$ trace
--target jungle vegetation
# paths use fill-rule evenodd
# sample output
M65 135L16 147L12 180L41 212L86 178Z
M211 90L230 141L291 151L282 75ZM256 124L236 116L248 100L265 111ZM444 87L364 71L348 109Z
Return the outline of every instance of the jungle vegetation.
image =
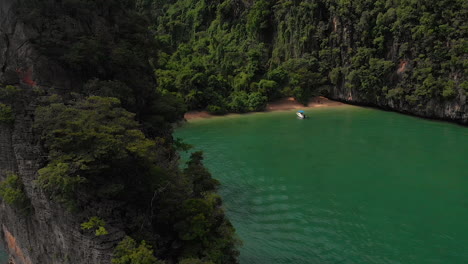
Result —
M331 87L356 91L363 103L379 104L382 100L392 100L397 104L408 104L422 108L430 99L438 102L447 101L468 94L467 72L468 2L461 0L427 1L413 0L258 0L252 1L230 0L138 0L140 11L151 16L159 58L154 66L159 88L183 98L189 109L205 109L214 113L256 111L265 107L265 102L279 97L292 96L305 105L312 95L326 95Z
M16 117L32 99L35 106L33 132L44 155L40 161L42 165L34 184L52 201L75 217L77 229L87 236L103 239L117 230L124 231L127 236L116 245L112 263L140 264L169 263L237 263L239 241L234 228L226 217L217 191L218 183L204 166L202 152L193 152L185 167L180 163L177 151L187 151L191 146L172 137L172 124L182 119L186 107L182 98L158 88L154 72L158 48L147 17L137 12L134 1L121 0L99 1L75 0L53 1L21 0L18 7L18 17L34 30L41 33L29 40L39 52L68 71L74 82L69 88L39 85L35 87L0 85L0 125L14 129ZM9 206L23 208L29 204L20 175L13 174L0 184L0 196Z
M45 56L61 65L73 75L75 83L70 91L40 86L33 130L46 154L36 182L50 199L76 215L83 232L91 236L104 237L115 229L113 225L123 226L127 235L116 247L113 263L137 264L162 263L237 263L238 244L233 227L223 212L221 198L215 193L219 184L204 166L202 152L194 152L183 170L179 168L177 150L187 150L189 145L171 137L172 124L181 119L187 110L207 110L214 113L262 111L267 102L285 96L292 96L304 104L314 95L327 95L332 87L357 92L364 102L377 104L384 99L423 108L428 101L448 101L468 95L467 31L468 2L463 0L424 1L418 0L110 0L21 0L18 13L23 22L40 32L31 42ZM15 104L12 99L17 90L14 86L0 86L0 126L13 126L15 121ZM0 195L10 203L22 206L27 202L20 177L12 175L0 187ZM104 206L114 210L102 210Z

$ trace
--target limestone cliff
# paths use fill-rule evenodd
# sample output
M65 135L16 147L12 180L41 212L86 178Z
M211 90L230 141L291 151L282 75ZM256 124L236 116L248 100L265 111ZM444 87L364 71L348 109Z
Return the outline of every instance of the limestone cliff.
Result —
M435 2L404 0L358 0L354 1L318 0L269 1L265 0L246 1L242 0L206 1L197 0L172 1L159 0L164 4L153 6L144 6L144 10L153 8L158 17L154 19L162 43L172 43L171 49L165 49L159 73L162 77L161 85L166 89L185 94L190 107L214 112L245 111L237 102L250 96L263 95L273 100L281 96L293 96L304 103L310 95L325 94L331 98L355 104L369 105L429 118L442 119L464 124L468 123L467 97L468 93L466 39L468 35L466 18L468 10L467 2L460 0L444 0ZM200 80L205 80L203 85L199 84Z
M237 242L234 229L224 214L221 200L216 193L218 183L204 167L202 153L193 153L187 168L180 171L176 149L186 146L172 139L172 124L183 117L184 107L180 99L157 89L152 66L156 58L154 37L148 29L148 20L136 11L134 2L125 0L85 1L2 0L0 4L0 137L0 182L4 184L11 172L20 184L21 199L28 202L28 206L16 207L3 196L0 202L0 239L16 264L111 263L117 244L122 241L139 244L133 250L143 249L148 258L174 264L187 259L201 259L215 263L237 263ZM53 171L63 165L71 169L59 174L59 181L53 180L55 173L43 181L41 169ZM98 218L103 230L100 234L81 226L89 221ZM64 136L73 136L65 144L55 149L53 141L61 141ZM69 189L68 180L78 178L82 179ZM75 117L81 120L82 125L76 126ZM53 190L44 187L53 181ZM5 95L7 91L14 91L15 96ZM69 132L61 134L65 126Z
M281 10L278 3L270 23L273 30L273 49L286 50L292 48L294 52L284 52L284 56L299 57L309 54L314 54L323 68L332 65L327 73L331 83L328 96L333 99L355 104L368 105L422 117L446 120L468 125L468 91L466 87L466 62L468 54L455 46L466 47L464 38L468 33L461 20L467 12L459 9L467 4L460 1L451 1L437 3L417 4L413 1L356 1L352 2L326 1L303 1L299 5L293 4L288 11ZM452 29L451 33L441 30L446 27ZM454 85L448 87L448 82Z
M0 238L16 264L63 263L110 263L110 258L115 242L121 239L124 234L118 230L112 230L112 234L104 239L83 234L78 227L79 223L77 217L58 206L45 197L44 193L35 184L37 172L44 160L43 153L32 128L36 98L30 96L33 87L55 87L61 89L71 89L73 77L57 64L38 53L29 41L39 33L17 19L16 0L1 0L0 6L0 82L4 85L14 85L22 89L21 99L15 103L15 121L13 126L0 125L0 180L4 180L6 172L15 172L20 176L25 186L25 190L32 203L32 213L25 215L2 202L0 204Z
M351 80L343 78L331 87L329 97L333 99L353 104L372 106L403 113L428 118L445 120L468 125L468 93L462 89L456 89L455 93L450 99L436 98L429 98L422 103L412 103L405 99L407 98L386 96L385 92L371 97L364 96L358 87L351 87L347 85ZM400 61L391 70L384 81L390 86L397 87L406 87L408 77L415 69L419 61L418 57L413 54L406 55L403 61L399 55L404 43L400 40L394 38L387 41L388 49L385 58L391 61ZM346 48L356 48L357 37L350 33L356 31L355 26L349 19L334 17L330 22L333 27L333 31L338 34L337 46L341 46L341 58L343 67L350 67L352 58L343 50ZM458 68L452 68L451 72L447 73L447 79L454 80L455 82L462 83L464 78L462 67ZM407 86L406 89L412 89Z

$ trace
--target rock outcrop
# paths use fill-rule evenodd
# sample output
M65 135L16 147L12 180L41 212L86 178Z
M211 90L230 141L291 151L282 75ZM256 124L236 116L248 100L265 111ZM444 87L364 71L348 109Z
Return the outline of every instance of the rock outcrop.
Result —
M352 89L347 89L343 84L339 86L335 86L331 88L329 97L332 99L352 104L370 106L421 117L426 118L442 120L453 122L465 125L468 125L468 112L467 95L460 93L455 100L446 101L432 100L422 106L414 105L409 104L402 100L396 100L384 98L380 100L370 101L359 96L359 92Z
M358 88L350 88L346 85L348 81L343 78L335 85L330 87L329 96L332 99L352 104L371 106L416 116L433 119L444 120L461 124L468 125L468 94L465 90L461 89L456 90L455 95L448 99L438 97L430 99L421 104L414 103L412 104L403 98L389 98L385 96L365 97ZM337 34L339 40L335 44L336 47L350 47L354 48L353 37L351 32L355 31L354 26L348 19L346 22L334 15L330 23L333 29ZM417 63L417 58L409 57L404 60L402 60L398 66L394 68L392 72L385 81L391 86L395 86L404 81L405 73L409 73L414 70ZM398 53L404 43L394 40L388 44L388 52L385 58L392 61L398 60ZM448 79L461 83L463 80L463 68L452 69L453 72L449 74ZM351 58L342 49L341 56L342 65L347 66L351 64Z
M5 179L6 172L14 172L20 176L24 185L26 194L30 200L32 209L30 213L26 214L11 207L4 202L0 202L0 239L16 264L63 263L110 263L112 248L123 238L124 233L119 230L110 230L110 234L105 239L91 235L86 235L79 229L80 219L55 203L51 202L36 185L37 172L44 161L44 156L33 129L34 113L37 99L31 96L33 89L43 87L67 90L72 89L74 77L59 65L43 56L35 49L30 40L40 33L24 24L17 17L16 0L1 0L0 5L0 83L4 85L14 85L21 89L21 99L15 101L15 121L13 126L0 125L0 181Z

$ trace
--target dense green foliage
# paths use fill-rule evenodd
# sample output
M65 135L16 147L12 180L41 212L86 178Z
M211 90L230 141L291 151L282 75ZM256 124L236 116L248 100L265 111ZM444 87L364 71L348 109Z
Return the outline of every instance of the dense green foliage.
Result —
M203 166L201 153L196 153L185 170L179 169L177 150L188 150L191 146L171 137L172 123L181 119L186 109L182 98L158 86L152 70L158 61L158 46L148 28L148 20L134 9L135 1L127 0L114 0L99 2L87 0L57 1L21 0L18 14L26 24L40 32L31 42L42 54L68 71L74 83L66 89L56 89L52 87L41 87L33 89L39 91L33 129L45 154L36 183L50 199L69 209L81 225L84 235L106 236L115 229L121 230L134 239L126 239L116 248L113 263L176 263L184 259L192 259L210 263L237 263L237 242L234 229L224 214L220 198L215 194L218 183ZM264 101L255 97L250 106L256 106Z
M112 260L112 264L162 264L163 262L156 259L153 254L153 251L150 245L147 245L145 241L142 241L138 246L136 241L129 237L125 237L118 245L115 250L114 257Z
M179 262L179 264L213 264L213 262L208 262L197 259L193 259L191 258L189 259L185 259Z
M111 185L112 179L116 180L116 176L138 170L132 166L138 159L144 159L150 162L153 157L150 152L155 151L156 142L147 139L139 129L139 125L134 119L134 115L121 108L118 99L107 97L90 97L67 105L60 103L54 103L37 109L36 116L36 128L42 131L43 145L49 149L49 164L39 171L39 185L53 197L63 202L70 202L71 196L75 194L80 184L88 183L87 189L94 187L100 196L112 196L117 195L123 190L120 186L123 182L116 181Z
M154 27L159 56L155 71L160 89L171 91L184 99L190 109L206 109L214 113L254 111L264 108L264 99L248 101L252 95L263 96L269 100L282 96L293 96L305 105L311 95L327 94L327 87L338 86L344 94L351 90L361 98L360 102L378 104L382 100L392 100L399 103L424 106L430 100L442 101L455 99L466 95L468 65L467 61L468 3L462 0L447 0L434 2L411 0L361 0L357 1L333 0L277 0L273 1L259 0L253 1L225 0L221 1L189 0L169 1L139 0L141 9L153 15Z
M29 209L30 202L24 191L24 186L19 175L9 173L4 181L0 182L0 198L10 205L22 211Z
M19 92L19 90L16 86L8 85L4 86L0 85L0 124L6 125L9 126L13 125L13 124L15 120L14 113L12 105L14 103L15 99Z
M88 221L81 224L81 228L84 230L94 230L96 236L106 235L109 233L108 232L105 228L106 222L98 217L94 216L93 216Z
M66 103L47 103L36 111L36 129L41 132L43 144L49 153L47 165L39 171L38 185L53 199L65 204L76 211L82 206L96 199L115 200L124 200L131 208L148 217L143 219L131 219L129 225L134 226L148 225L153 232L180 240L177 256L203 258L218 263L234 263L235 250L234 229L224 217L220 198L214 193L218 184L202 164L202 152L195 152L182 174L175 169L169 170L162 167L166 152L163 138L149 138L142 133L134 115L120 107L119 99L95 96L86 98L78 98ZM82 224L82 228L95 230L95 235L105 235L107 232L100 217L93 216L86 222ZM148 238L148 233L137 235ZM154 240L154 246L160 245Z
M236 263L235 257L238 253L236 249L239 242L235 237L234 228L225 217L224 212L221 207L222 202L220 197L215 193L216 189L219 184L217 180L212 179L211 175L202 163L202 152L194 152L187 163L187 167L184 169L181 180L177 185L168 185L161 203L155 210L157 214L153 215L158 223L172 223L176 236L181 240L184 245L180 248L179 255L179 259L188 258L196 258L217 263ZM184 200L180 202L181 189L185 189ZM168 231L161 225L159 231L164 234Z
M158 135L170 128L170 123L180 119L185 111L184 102L168 93L162 93L156 88L151 66L156 59L156 44L147 28L147 21L134 10L135 1L119 0L113 0L102 2L83 0L65 1L58 3L52 0L41 1L33 0L21 0L19 12L23 20L39 32L44 32L30 41L46 56L62 65L73 73L75 92L89 96L115 97L121 101L123 107L129 111L136 114L137 120L142 124L144 132L151 136Z
M0 103L0 124L8 125L12 125L14 122L14 115L11 106L4 104Z
M237 263L237 244L234 229L224 214L220 197L215 193L219 184L202 164L203 157L200 152L193 153L185 169L178 169L176 150L188 150L191 146L171 137L172 123L180 120L187 109L205 109L213 113L262 111L268 101L285 96L293 96L306 105L311 96L328 93L330 87L338 87L343 94L354 92L365 103L379 104L382 99L421 108L430 101L444 102L462 98L468 94L467 31L468 2L461 0L444 0L433 3L415 0L271 0L242 1L238 0L116 0L102 1L80 0L55 1L21 0L18 13L24 23L41 33L30 41L43 55L56 62L69 72L73 83L65 90L40 87L42 101L36 111L34 129L46 154L36 183L49 197L73 210L87 229L94 230L96 235L106 235L111 223L119 223L133 239L127 238L117 247L114 263L158 263L157 259L185 263ZM13 125L15 112L12 101L19 92L14 86L0 88L0 123ZM3 185L4 199L22 203L20 180L12 178ZM100 204L111 206L116 213L98 209Z
M8 85L4 86L4 87L0 85L0 99L3 100L10 101L10 102L14 100L16 96L20 93L20 91L16 86Z

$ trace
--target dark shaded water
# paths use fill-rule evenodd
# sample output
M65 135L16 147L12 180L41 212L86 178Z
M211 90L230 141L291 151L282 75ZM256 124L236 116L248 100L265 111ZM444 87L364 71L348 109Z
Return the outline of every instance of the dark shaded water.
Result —
M457 125L420 119L393 113L364 108L347 107L315 109L307 111L311 118L307 120L297 120L293 112L263 113L192 121L176 131L176 136L205 151L205 163L223 185L221 191L228 214L244 243L241 253L241 264L300 263L394 263L411 264L468 263L468 129Z
M0 243L0 264L6 264L8 260L8 256L4 250L3 244L2 246Z

